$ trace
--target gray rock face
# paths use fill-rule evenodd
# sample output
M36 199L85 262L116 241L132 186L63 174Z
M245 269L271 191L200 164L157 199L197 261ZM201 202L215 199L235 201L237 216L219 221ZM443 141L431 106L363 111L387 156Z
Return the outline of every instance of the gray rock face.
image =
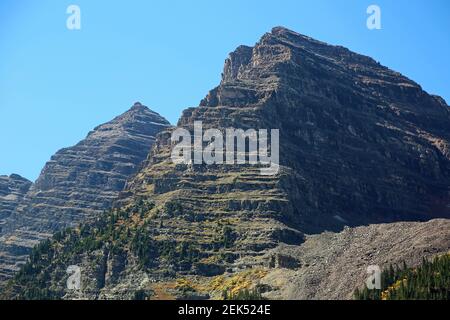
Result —
M0 235L3 233L8 221L20 203L22 202L25 195L32 185L32 182L16 174L13 174L9 176L0 176ZM12 270L18 269L15 265L15 258L11 256L2 250L0 253L0 282L11 274ZM4 265L8 265L7 270L4 269Z
M403 220L425 220L435 217L450 217L450 109L443 99L426 93L418 84L402 75L379 64L371 58L357 54L339 46L332 46L277 26L253 47L239 47L226 61L221 84L209 93L198 108L186 110L179 125L191 127L194 120L203 120L204 126L254 128L280 128L280 163L292 173L278 183L292 206L284 211L290 222L308 233L326 230L338 230L346 224L355 225Z
M137 102L129 111L107 123L99 126L89 133L87 137L75 146L58 151L44 167L40 176L27 194L25 205L18 208L18 214L26 213L27 217L39 217L39 224L45 229L54 230L73 225L110 207L118 192L122 190L127 179L136 172L140 164L146 157L155 139L156 134L169 126L167 120ZM42 212L50 218L43 221ZM33 221L25 225L37 225Z
M6 222L6 221L15 210L31 186L32 182L16 174L12 174L9 176L0 176L0 234L1 234L3 226Z
M155 139L156 134L170 125L163 117L137 102L130 110L109 122L99 126L89 133L86 138L73 147L63 149L57 152L45 166L36 182L32 185L24 183L20 190L29 189L23 199L15 192L6 195L6 199L18 198L17 202L0 202L1 206L9 205L9 211L2 210L0 218L5 219L0 239L0 277L8 275L23 261L24 257L35 244L48 237L57 230L77 224L93 217L110 207L113 201L124 186L127 179L137 171L141 163L146 157ZM0 194L4 188L0 178Z

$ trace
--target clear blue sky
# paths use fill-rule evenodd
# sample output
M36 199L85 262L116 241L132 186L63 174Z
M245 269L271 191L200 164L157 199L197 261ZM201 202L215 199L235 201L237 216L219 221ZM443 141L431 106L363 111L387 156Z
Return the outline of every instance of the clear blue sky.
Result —
M345 0L315 1L213 0L171 1L133 0L122 1L80 0L0 0L0 174L18 173L32 180L36 179L45 162L60 148L70 146L86 136L89 130L125 111L137 100L143 103L175 123L184 108L197 105L210 89L218 84L224 60L229 52L241 44L253 45L266 32L274 26L281 25L323 41L345 46L357 52L372 56L383 64L404 74L421 84L428 92L438 94L450 102L450 22L449 16L450 0ZM366 10L369 4L378 4L382 11L382 30L369 31L366 27ZM81 9L82 30L72 32L66 28L66 8L71 4L77 4Z

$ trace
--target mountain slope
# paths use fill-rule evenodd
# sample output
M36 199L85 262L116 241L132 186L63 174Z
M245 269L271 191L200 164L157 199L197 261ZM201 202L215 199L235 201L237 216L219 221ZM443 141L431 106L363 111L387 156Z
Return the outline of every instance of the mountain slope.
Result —
M299 247L283 245L268 253L284 260L290 259L298 263L297 267L286 266L278 269L271 269L265 278L260 283L272 289L267 296L274 299L353 299L354 290L364 286L368 277L367 268L371 266L379 266L381 270L386 269L391 265L400 265L405 264L410 267L415 267L421 264L422 259L431 259L440 254L450 252L450 219L436 219L425 222L402 222L347 228L338 233L327 232L317 235L308 236L304 244Z
M95 223L59 236L41 252L36 253L35 260L10 284L11 296L24 297L46 287L58 298L133 298L137 292L154 297L217 297L233 283L233 291L266 282L265 295L280 298L305 297L300 293L291 293L263 279L286 269L299 271L299 279L291 281L298 284L305 280L298 254L276 253L287 246L307 251L312 237L327 240L326 230L339 231L345 227L401 221L417 221L450 217L450 111L444 101L423 91L416 83L366 57L341 47L331 46L278 26L264 36L254 47L241 46L226 60L221 84L211 91L198 107L185 110L177 125L193 132L194 121L203 121L203 128L280 129L280 172L273 176L261 176L258 165L214 165L174 164L171 159L171 128L160 133L151 153L141 169L128 183L117 204L117 208ZM420 241L427 251L439 243L435 254L448 249L448 225L446 220L434 220L425 225L390 224L356 228L357 232L381 229L371 235L376 241L401 239L407 254L423 257L424 252L416 252L411 237L416 232L431 232L445 226L432 242ZM84 283L82 290L73 292L65 288L65 270L69 264L79 265L83 271ZM361 242L363 237L349 237L341 251L360 245L369 250L370 243ZM336 278L352 278L353 272L342 265ZM304 296L318 298L327 296L327 289ZM337 293L333 297L346 298L355 288ZM396 231L383 239L383 229ZM313 277L309 285L314 286L319 280ZM320 257L312 255L310 259L319 263ZM390 253L389 248L381 247L384 252Z
M156 134L169 126L168 121L138 102L131 109L109 122L99 126L89 133L86 138L74 146L60 150L46 164L37 180L18 204L15 211L6 219L0 239L0 274L6 277L22 263L32 247L41 240L47 238L57 231L99 215L102 211L111 207L113 201L124 187L126 180L138 170L140 164L146 157L155 139Z
M362 300L450 300L450 252L441 256L436 257L431 262L424 259L420 265L416 268L408 268L406 264L401 267L392 265L381 273L381 289L369 291L365 288L361 290L359 288L355 290L355 299Z
M31 186L32 182L16 174L13 174L9 176L0 176L0 235L3 227L9 217L15 210Z

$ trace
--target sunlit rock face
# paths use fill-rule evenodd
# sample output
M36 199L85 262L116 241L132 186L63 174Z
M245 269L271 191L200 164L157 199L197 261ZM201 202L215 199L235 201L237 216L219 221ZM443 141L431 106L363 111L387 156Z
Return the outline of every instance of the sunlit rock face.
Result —
M32 182L16 174L12 174L9 176L0 176L0 235L3 227L9 217L15 210L25 195L31 187Z
M128 111L112 120L95 128L86 138L74 146L60 150L45 165L37 181L33 184L11 176L9 180L14 182L13 191L6 195L12 200L13 196L17 201L4 202L5 196L1 196L0 204L2 208L0 216L3 222L0 244L0 275L10 275L24 259L32 247L58 230L78 224L96 216L111 206L113 201L124 187L126 180L134 174L148 154L157 134L170 125L166 119L137 102ZM0 180L0 194L3 189L3 176ZM9 209L4 207L9 203Z

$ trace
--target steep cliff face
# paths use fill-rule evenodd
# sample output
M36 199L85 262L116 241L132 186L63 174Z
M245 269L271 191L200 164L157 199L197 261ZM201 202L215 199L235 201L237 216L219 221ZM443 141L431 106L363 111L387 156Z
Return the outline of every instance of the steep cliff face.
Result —
M257 168L241 166L174 166L169 158L170 134L163 135L157 144L158 148L151 156L147 165L128 186L131 192L158 197L180 193L181 202L195 212L205 212L209 207L207 197L217 197L223 211L254 211L258 216L265 214L306 233L340 229L345 225L355 225L403 220L424 220L435 217L450 217L450 109L442 100L423 91L418 84L366 57L352 52L342 47L331 46L283 28L275 28L267 34L252 48L241 46L226 60L221 84L207 95L199 107L186 110L179 121L179 126L189 128L192 133L194 121L202 121L204 129L233 127L246 129L275 128L280 129L280 174L273 177L260 177ZM215 207L212 211L217 211L218 202L213 202Z
M16 174L12 174L9 176L0 176L0 234L1 234L3 226L6 222L6 221L15 210L31 186L32 182Z
M370 58L356 54L344 48L327 45L283 28L275 28L260 41L252 50L239 48L226 60L222 84L209 93L199 108L185 113L179 124L187 125L199 119L217 126L280 128L280 159L282 165L292 170L284 188L293 206L292 222L309 232L340 228L344 224L352 225L410 219L426 219L433 216L449 216L450 110L443 100L425 93L419 85L398 73L380 65Z
M277 284L276 273L285 269L297 271L292 281L300 285L304 280L313 287L318 281L312 264L317 263L332 269L331 262L342 256L341 262L353 256L345 248L352 248L356 258L377 250L370 242L360 241L367 234L378 243L398 243L392 252L380 244L381 256L375 263L398 262L403 256L385 258L397 249L414 263L427 253L434 254L448 250L450 231L446 220L434 220L425 225L399 223L348 229L333 237L324 230L338 231L347 226L408 220L426 220L437 217L450 217L450 111L444 101L423 91L418 84L364 56L352 52L347 49L326 44L283 28L275 28L252 47L241 46L226 60L221 84L207 95L198 107L185 110L177 125L193 132L194 121L202 121L203 128L280 129L280 171L274 176L261 176L259 165L238 165L174 164L170 157L173 146L170 139L173 128L161 132L141 170L128 183L117 204L117 208L94 223L59 236L36 256L36 265L29 265L14 282L25 293L36 287L29 275L37 274L54 296L69 298L133 298L144 293L154 297L219 297L223 289L237 290L260 283L266 295L279 298L324 297L328 288L303 296L288 284ZM66 278L63 271L67 264L78 264L84 271L85 288L74 293L64 287ZM356 269L349 270L342 264L332 279L349 278ZM424 231L417 243L425 251L418 252L410 237ZM330 250L322 256L311 248L315 243ZM360 280L368 261L364 261L356 266ZM431 230L438 230L431 242L425 235ZM347 298L353 289L333 297ZM390 232L383 237L383 228Z
M72 226L96 216L109 207L123 188L127 179L137 171L141 163L146 157L155 139L156 134L170 125L163 117L137 102L131 109L109 122L99 126L89 133L86 138L74 146L58 151L45 166L36 182L29 189L23 200L17 203L15 212L5 220L0 240L0 268L1 272L9 275L22 262L32 247L41 240L47 238L56 231L66 227Z
M7 222L14 213L16 209L23 200L24 197L32 185L32 182L16 174L13 174L9 176L0 176L0 235L2 235L7 224ZM13 264L13 262L5 251L0 251L0 283L11 273L3 268L4 264Z

